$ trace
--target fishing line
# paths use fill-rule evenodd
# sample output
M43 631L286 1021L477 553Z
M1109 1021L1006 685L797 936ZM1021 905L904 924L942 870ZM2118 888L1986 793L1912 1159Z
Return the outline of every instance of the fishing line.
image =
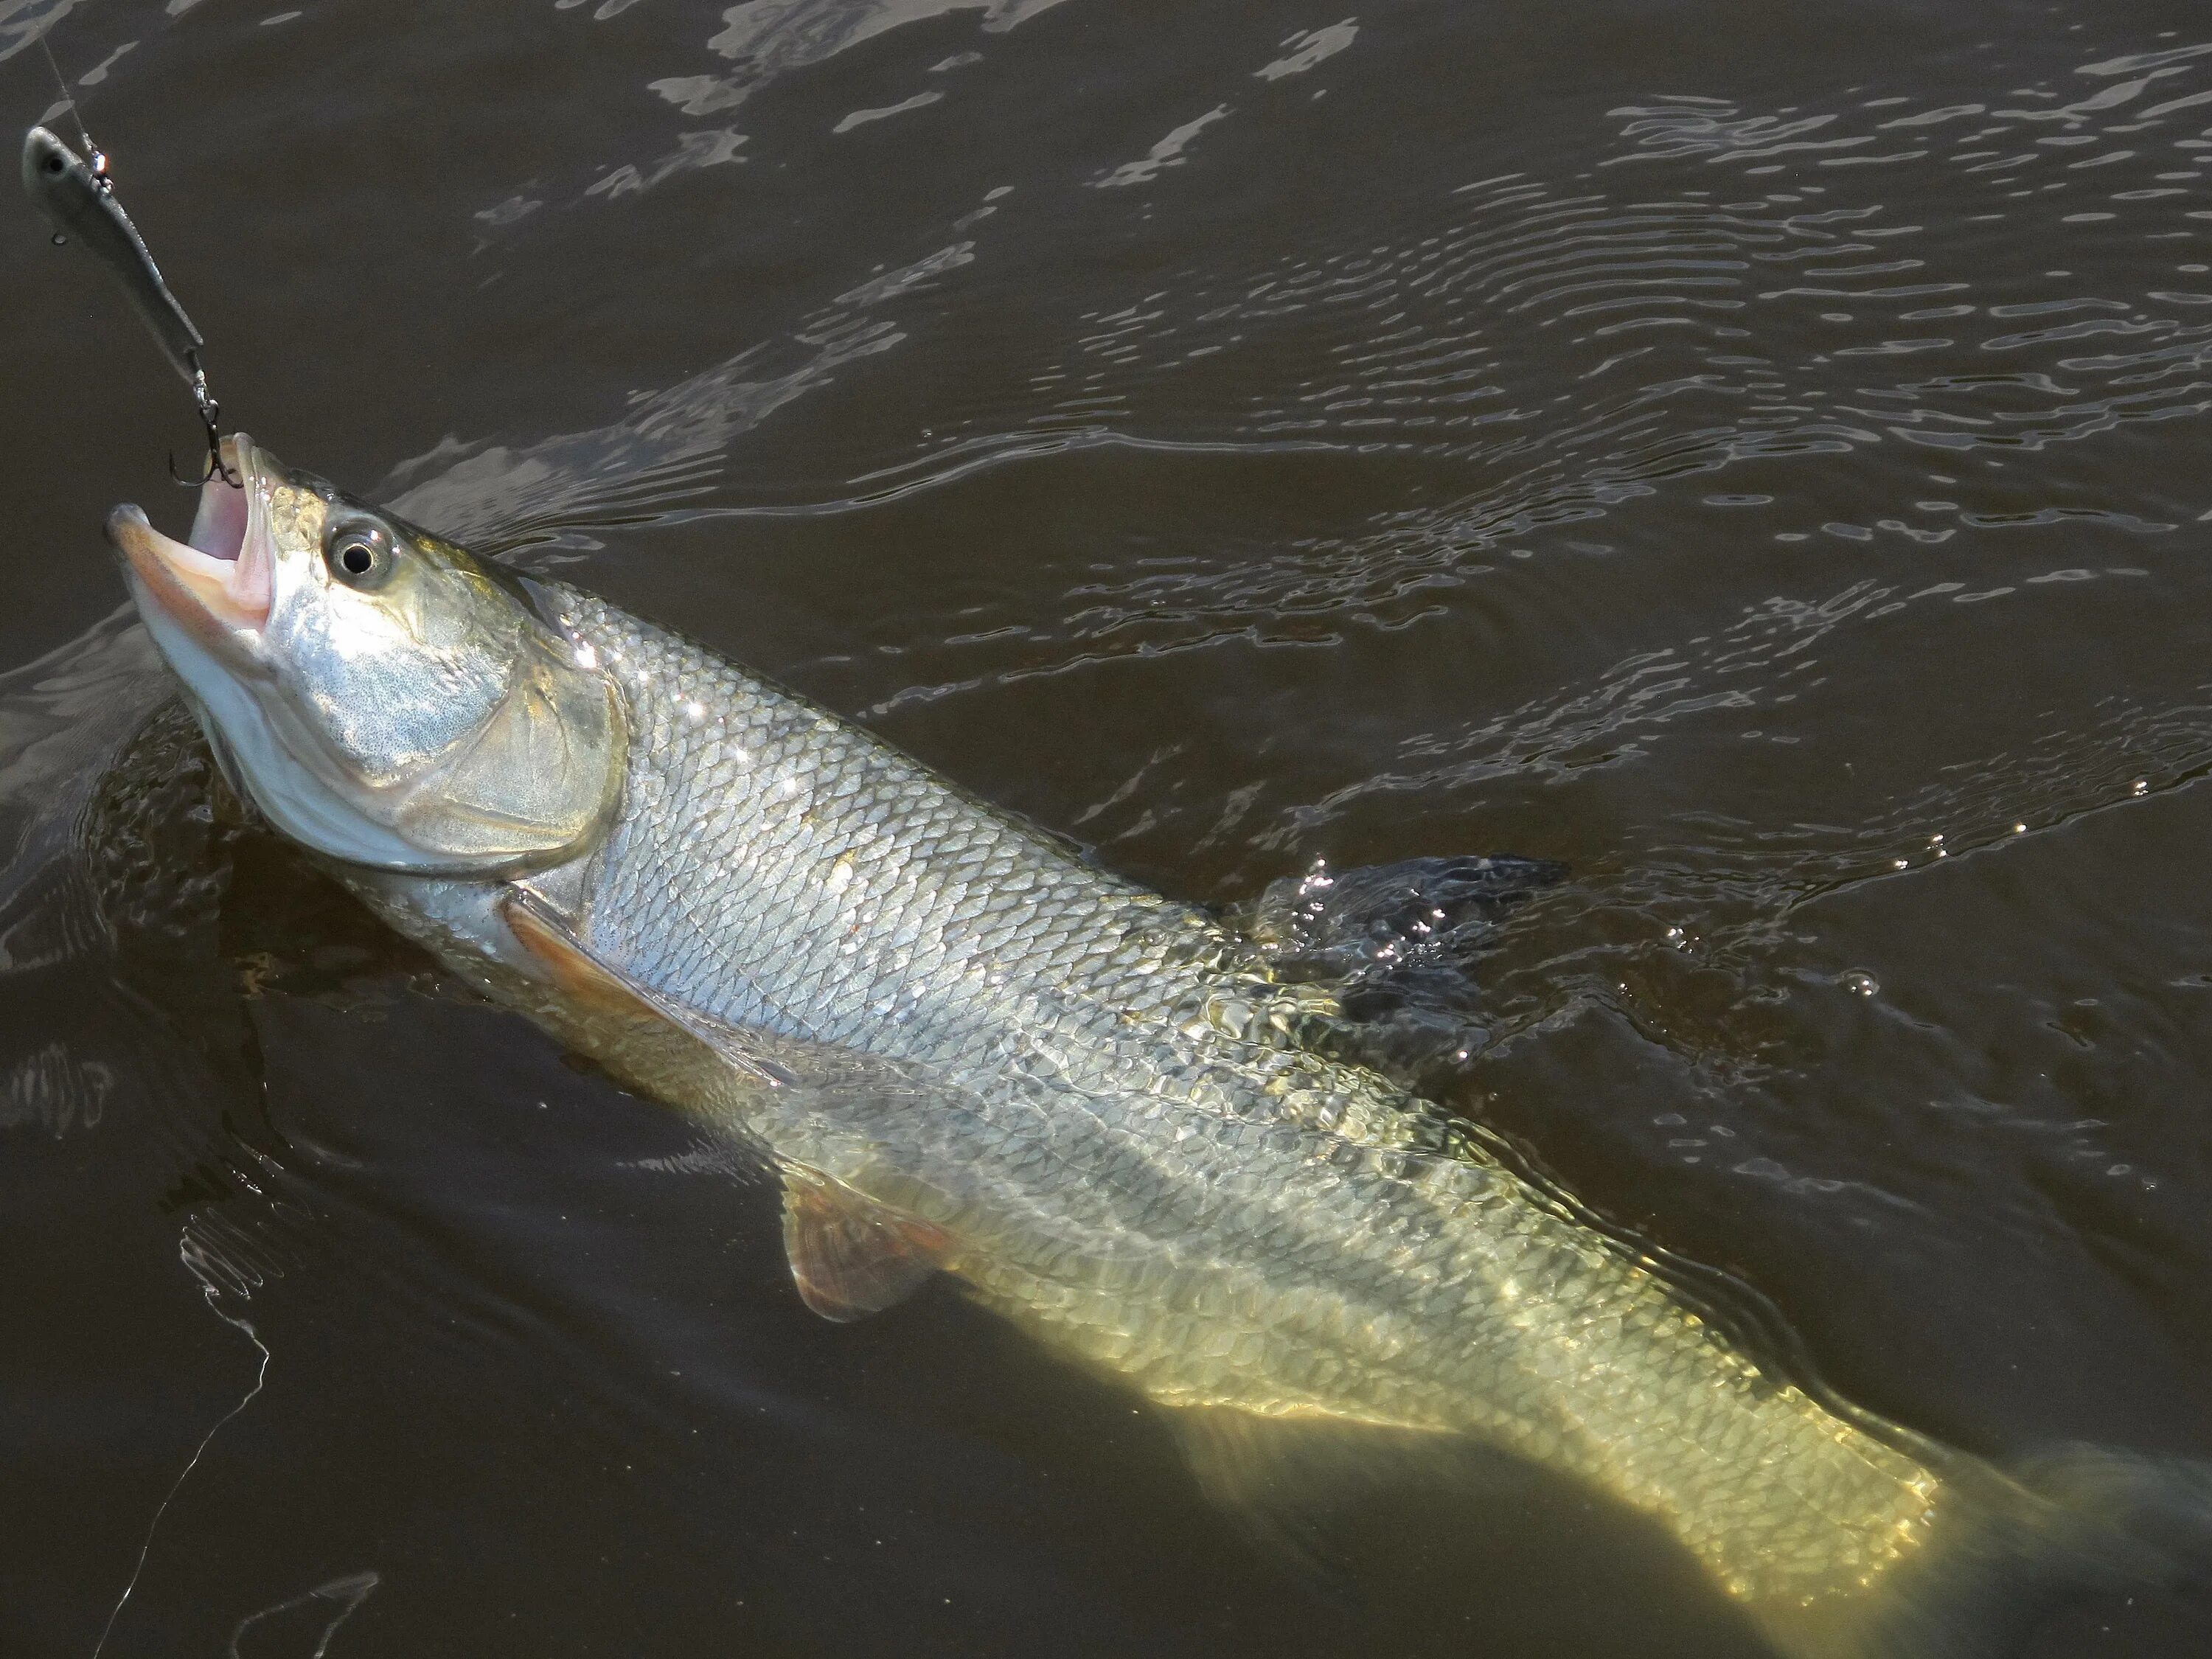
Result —
M246 1336L258 1353L259 1362L253 1382L243 1396L206 1430L154 1512L127 1582L110 1612L89 1659L100 1659L122 1613L138 1586L163 1517L218 1433L246 1409L264 1389L272 1355L249 1320L225 1310L220 1300L222 1287L195 1256L195 1239L188 1225L179 1240L179 1254L187 1268L200 1283L204 1302L216 1316Z
M93 177L103 191L112 196L107 158L93 139L72 93L69 89L52 49L47 32L42 29L36 38L70 117L77 127ZM62 245L67 239L57 232L56 245Z

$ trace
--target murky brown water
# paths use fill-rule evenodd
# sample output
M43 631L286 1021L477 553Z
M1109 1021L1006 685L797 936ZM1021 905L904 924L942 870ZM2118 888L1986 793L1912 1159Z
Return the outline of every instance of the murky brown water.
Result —
M1092 0L531 0L526 3L0 0L0 100L25 125L53 98L33 35L46 25L239 422L289 460L592 586L795 684L1171 893L1228 902L1307 866L1507 849L1566 861L1572 875L1519 910L1481 965L1486 1043L1456 1092L1620 1219L1765 1291L1839 1389L1919 1428L1992 1454L2072 1439L2212 1456L2211 801L2212 21L2186 3L1391 5L1362 9ZM817 1322L791 1294L766 1190L700 1166L684 1129L451 988L271 841L206 816L203 763L173 726L96 528L120 498L185 516L160 458L193 441L185 402L100 276L17 208L1 216L9 598L0 627L0 1652L349 1659L366 1655L1753 1655L1758 1647L1645 1531L1542 1487L1370 1505L1338 1584L1316 1589L1207 1510L1158 1425L939 1290L862 1326ZM2084 1609L2034 1650L2138 1659L2205 1652L2203 1605L2143 1600Z

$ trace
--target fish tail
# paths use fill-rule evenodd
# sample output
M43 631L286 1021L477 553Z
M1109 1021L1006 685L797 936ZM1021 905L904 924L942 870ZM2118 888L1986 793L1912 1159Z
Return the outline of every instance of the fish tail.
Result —
M2057 1446L2002 1468L1982 1465L1949 1471L1926 1545L1853 1601L1761 1620L1789 1659L2012 1659L2046 1621L2083 1598L2212 1585L2212 1463L2160 1459L2097 1445Z

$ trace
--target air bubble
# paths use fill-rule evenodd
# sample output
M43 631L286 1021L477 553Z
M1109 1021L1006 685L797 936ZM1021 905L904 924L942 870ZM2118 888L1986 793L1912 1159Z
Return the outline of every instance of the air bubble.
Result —
M1839 976L1838 983L1849 991L1863 997L1871 997L1878 993L1881 988L1877 980L1871 975L1862 970L1850 970Z

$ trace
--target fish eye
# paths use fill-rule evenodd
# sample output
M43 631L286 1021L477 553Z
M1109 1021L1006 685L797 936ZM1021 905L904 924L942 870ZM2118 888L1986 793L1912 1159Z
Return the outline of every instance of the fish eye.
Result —
M392 566L394 554L390 538L380 527L357 524L336 526L326 544L326 562L334 577L356 589L377 586Z
M66 164L63 158L57 155L49 155L46 159L44 164L45 171L51 175L60 175L65 169Z

